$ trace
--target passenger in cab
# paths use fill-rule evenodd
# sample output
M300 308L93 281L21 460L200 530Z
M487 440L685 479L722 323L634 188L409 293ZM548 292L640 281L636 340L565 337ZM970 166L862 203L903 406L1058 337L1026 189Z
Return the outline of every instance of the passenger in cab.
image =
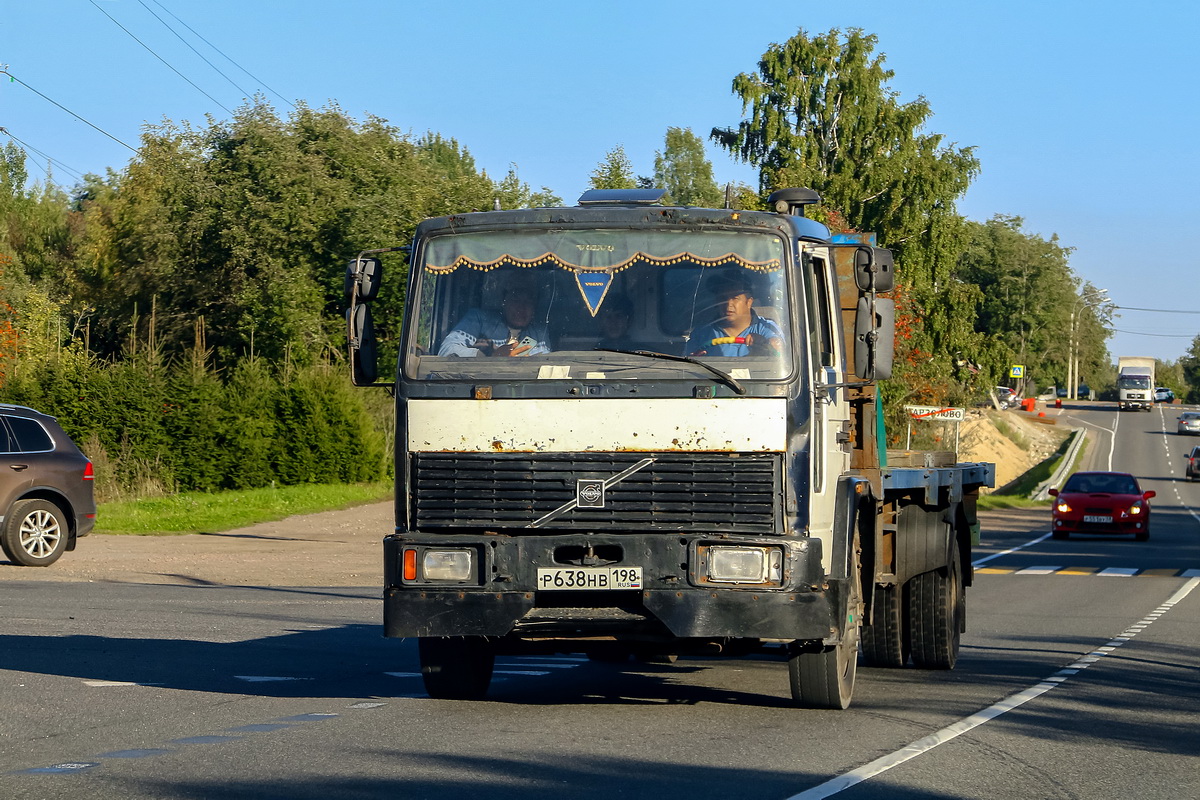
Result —
M623 295L618 295L606 299L599 310L596 317L602 336L595 345L595 349L604 349L625 350L636 349L635 345L628 335L633 313L633 305L629 298Z
M479 356L514 357L544 354L551 351L545 326L533 323L537 300L537 293L533 285L519 282L508 286L504 294L500 310L471 309L443 340L438 351L439 356L475 357Z

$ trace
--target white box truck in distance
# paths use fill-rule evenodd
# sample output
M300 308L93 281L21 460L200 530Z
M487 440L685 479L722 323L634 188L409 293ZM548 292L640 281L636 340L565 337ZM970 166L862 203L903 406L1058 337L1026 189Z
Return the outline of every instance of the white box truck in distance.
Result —
M1149 411L1153 408L1155 381L1155 359L1150 357L1131 357L1123 356L1118 358L1118 392L1119 410L1144 410Z

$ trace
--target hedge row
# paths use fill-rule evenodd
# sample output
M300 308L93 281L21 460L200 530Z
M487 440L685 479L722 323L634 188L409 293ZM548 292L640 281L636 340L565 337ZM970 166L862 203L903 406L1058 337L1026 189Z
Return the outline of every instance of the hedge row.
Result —
M136 357L109 364L68 352L35 370L21 370L0 389L4 402L27 405L54 416L96 465L98 492L110 498L189 490L243 489L282 484L376 481L386 474L385 441L364 404L365 395L352 387L344 375L324 365L280 370L259 359L246 358L222 376L199 363L160 364L154 358Z

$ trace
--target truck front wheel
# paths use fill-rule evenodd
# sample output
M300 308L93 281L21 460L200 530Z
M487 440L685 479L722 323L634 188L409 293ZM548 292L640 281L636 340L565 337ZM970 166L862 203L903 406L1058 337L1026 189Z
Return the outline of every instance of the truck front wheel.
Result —
M490 685L494 667L494 648L482 637L454 637L450 638L420 638L417 643L423 683L429 696L436 699L475 700L485 696Z
M791 693L794 703L800 707L826 709L846 709L850 704L855 684L859 633L859 627L855 625L846 631L842 644L813 651L800 650L791 654L788 663Z
M957 542L951 542L948 566L915 576L907 584L909 596L909 621L913 662L918 668L950 670L954 668L959 650L961 633L965 625L965 587L963 583Z

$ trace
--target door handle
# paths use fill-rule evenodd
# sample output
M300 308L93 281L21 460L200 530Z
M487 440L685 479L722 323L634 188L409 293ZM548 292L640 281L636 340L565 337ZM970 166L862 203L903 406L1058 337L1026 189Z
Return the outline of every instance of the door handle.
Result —
M11 464L10 468L15 471L22 471L28 468L28 464Z

